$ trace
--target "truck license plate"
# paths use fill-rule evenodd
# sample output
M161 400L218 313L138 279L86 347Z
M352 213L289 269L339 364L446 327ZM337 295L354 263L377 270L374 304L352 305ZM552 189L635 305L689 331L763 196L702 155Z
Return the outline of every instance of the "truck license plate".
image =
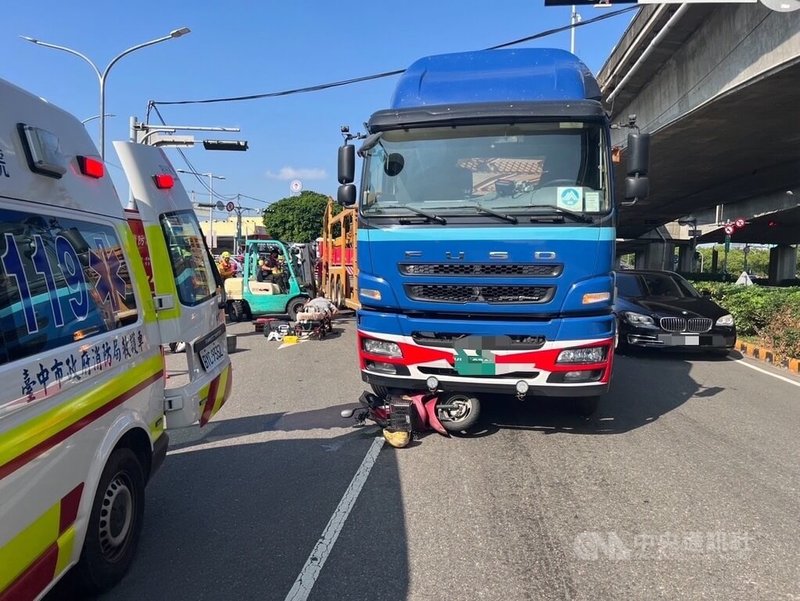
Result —
M225 353L223 352L222 339L221 336L198 351L199 356L204 369L207 371L211 371L225 360Z

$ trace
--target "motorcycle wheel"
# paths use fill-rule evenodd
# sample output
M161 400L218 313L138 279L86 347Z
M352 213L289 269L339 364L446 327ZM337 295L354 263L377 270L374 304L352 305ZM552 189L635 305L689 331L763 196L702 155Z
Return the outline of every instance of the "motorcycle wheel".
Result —
M435 407L437 416L445 429L450 432L464 432L475 426L479 418L480 410L480 402L478 398L467 394L456 393L439 397ZM440 408L441 405L455 405L455 408Z

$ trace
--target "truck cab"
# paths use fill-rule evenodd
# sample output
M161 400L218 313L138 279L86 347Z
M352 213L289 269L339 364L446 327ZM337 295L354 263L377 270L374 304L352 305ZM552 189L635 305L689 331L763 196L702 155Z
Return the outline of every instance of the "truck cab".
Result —
M360 187L354 181L354 146L345 143L339 155L339 203L358 209L358 337L362 377L382 397L397 392L424 391L460 394L462 425L473 423L478 394L547 395L581 399L582 412L591 413L609 385L613 358L613 271L617 203L613 187L610 127L597 82L583 63L568 52L552 49L482 51L432 56L415 61L400 77L389 108L375 112L368 121L366 137L358 153L363 159ZM643 195L646 168L636 167L634 192Z

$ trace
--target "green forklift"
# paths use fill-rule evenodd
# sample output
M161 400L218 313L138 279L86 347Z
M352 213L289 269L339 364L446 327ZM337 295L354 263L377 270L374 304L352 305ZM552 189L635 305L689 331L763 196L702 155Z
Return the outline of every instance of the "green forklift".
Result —
M251 320L255 317L267 315L288 315L290 320L294 321L306 302L313 296L313 278L309 281L304 281L303 261L310 262L300 252L292 252L288 245L278 240L248 240L245 247L243 264L241 273L225 280L224 285L227 298L226 311L231 321ZM269 262L271 257L278 260L281 268L272 270L267 277L262 277L258 274L262 269L260 262Z

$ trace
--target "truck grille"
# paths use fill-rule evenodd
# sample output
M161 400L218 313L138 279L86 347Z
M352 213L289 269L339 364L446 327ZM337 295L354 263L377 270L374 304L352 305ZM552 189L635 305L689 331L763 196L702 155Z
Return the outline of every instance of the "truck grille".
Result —
M465 333L414 332L411 335L415 343L421 346L452 348L457 340L470 336ZM542 348L547 340L544 335L508 335L508 344L493 350L536 350Z
M481 374L459 374L458 371L452 368L440 368L419 366L419 371L426 375L450 376L455 377L468 377L485 378L488 376ZM519 379L524 378L529 379L533 379L539 376L540 372L536 371L518 371L514 372L498 374L488 377L503 378L510 378Z
M422 284L405 286L406 294L413 300L436 302L465 303L511 304L532 303L544 303L549 301L553 296L556 287L548 286L529 286L499 285L477 286L438 284L434 285Z
M429 263L421 264L399 264L400 271L404 275L451 276L484 276L507 277L557 277L563 272L563 265L559 264L504 264L494 263L490 264L472 263L447 263L443 264Z
M661 328L669 332L680 332L703 333L711 330L713 324L713 320L709 318L699 317L691 318L687 319L682 317L665 317L660 319L659 323Z

